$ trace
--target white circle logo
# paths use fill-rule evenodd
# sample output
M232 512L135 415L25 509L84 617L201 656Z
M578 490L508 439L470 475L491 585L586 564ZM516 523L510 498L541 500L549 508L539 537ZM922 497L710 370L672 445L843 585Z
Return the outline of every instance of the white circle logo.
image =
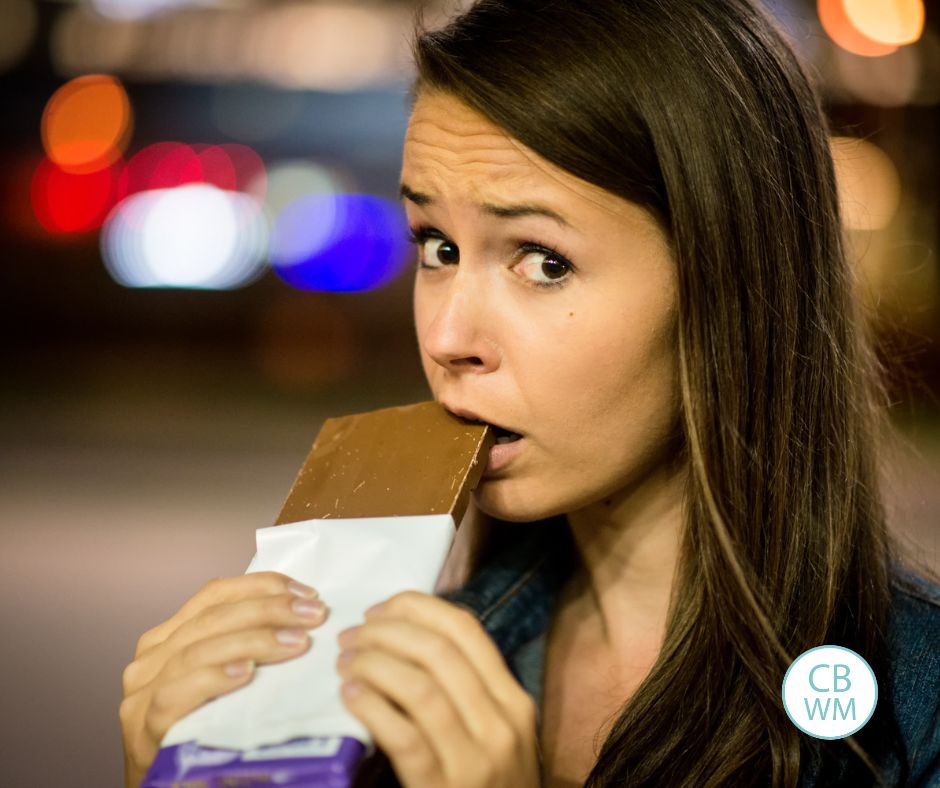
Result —
M853 650L837 645L823 645L809 649L797 657L787 670L782 683L782 696L785 710L793 723L803 732L820 739L839 739L852 735L866 724L872 715L877 704L878 686L874 673L867 661Z

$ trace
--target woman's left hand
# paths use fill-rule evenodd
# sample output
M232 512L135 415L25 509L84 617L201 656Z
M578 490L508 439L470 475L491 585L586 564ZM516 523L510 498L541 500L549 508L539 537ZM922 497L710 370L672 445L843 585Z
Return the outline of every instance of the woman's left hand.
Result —
M404 788L528 788L540 785L534 701L509 671L495 644L472 613L436 596L408 590L367 611L365 624L345 630L338 637L342 651L336 665L345 682L342 693L344 705L367 729L390 760Z

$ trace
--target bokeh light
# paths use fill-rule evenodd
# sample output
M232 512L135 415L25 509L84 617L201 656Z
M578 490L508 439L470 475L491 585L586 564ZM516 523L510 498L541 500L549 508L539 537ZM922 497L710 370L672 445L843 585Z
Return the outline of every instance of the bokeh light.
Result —
M127 163L121 176L120 189L121 196L127 196L148 190L165 189L192 183L202 182L204 175L202 163L199 156L191 146L177 142L160 142L148 146L137 152Z
M233 190L249 193L260 204L264 203L267 195L268 185L267 173L264 161L260 155L253 149L246 145L234 143L225 143L216 147L227 157L234 175L234 181Z
M889 45L905 45L916 41L922 33L924 26L925 10L922 0L840 0L849 21L860 34L874 41Z
M85 75L71 80L58 89L48 101L42 116L41 131L43 145L50 160L66 171L79 173L88 173L110 165L121 157L129 141L133 125L130 101L121 83L117 78L106 75Z
M34 40L37 28L37 16L34 4L25 0L4 0L0 5L0 73L8 70L17 65L28 51Z
M84 173L68 172L47 159L43 159L35 170L31 186L31 200L34 214L44 228L52 233L74 233L90 231L100 227L111 209L117 201L117 185L120 166L118 162L94 172Z
M872 143L858 138L835 137L830 140L835 166L843 224L847 229L871 231L885 229L894 217L900 204L901 182L897 169L889 157L878 147Z
M227 152L219 145L196 144L190 147L197 158L201 177L199 181L215 186L219 189L237 191L237 177L233 163Z
M395 203L368 194L324 194L303 197L290 204L277 219L271 237L270 259L277 274L286 282L297 289L341 292L374 289L392 280L401 271L410 250L406 241L406 224L402 209Z
M896 46L874 40L861 33L848 17L842 0L817 0L817 10L820 22L824 30L835 43L844 49L855 54L870 57L878 57L896 51Z
M101 246L106 268L115 281L129 287L166 287L200 289L230 289L248 284L263 272L268 237L266 216L250 196L199 183L175 188L140 192L124 200L108 218L102 235Z
M250 192L259 205L264 201L267 190L267 177L264 163L260 155L247 146L239 144L210 145L206 144L190 145L178 142L160 142L149 145L137 152L128 162L121 177L120 194L126 196L149 190L172 188L194 183L206 183L224 190Z
M330 193L349 192L355 191L355 184L350 177L318 163L302 159L279 161L271 164L267 170L265 203L272 216L278 216L293 202L305 196ZM255 196L262 188L252 180L245 189Z

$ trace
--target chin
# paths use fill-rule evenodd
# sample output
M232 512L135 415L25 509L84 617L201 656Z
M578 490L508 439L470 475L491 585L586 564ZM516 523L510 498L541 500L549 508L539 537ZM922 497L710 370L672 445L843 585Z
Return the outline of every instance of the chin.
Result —
M494 478L483 480L472 494L474 502L479 510L491 517L510 522L532 522L565 513L567 509L562 506L551 506L544 495L533 492L522 492L513 489L514 485L512 478Z

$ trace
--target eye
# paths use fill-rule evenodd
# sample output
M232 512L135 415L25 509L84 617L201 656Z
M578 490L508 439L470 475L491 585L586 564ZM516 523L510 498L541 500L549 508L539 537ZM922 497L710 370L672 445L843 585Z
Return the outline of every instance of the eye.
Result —
M564 257L550 249L531 243L524 243L519 250L527 253L520 265L535 274L539 274L545 277L530 280L536 287L558 287L564 285L570 277L569 274L573 267ZM531 262L525 265L531 257Z
M419 263L422 268L438 268L438 265L428 265L426 261L431 260L448 265L457 263L459 259L459 251L455 245L448 241L436 230L426 227L410 228L408 240L419 247ZM427 241L438 241L437 245L432 244L432 249L428 252Z
M518 251L526 254L517 266L523 268L523 278L532 286L539 288L558 288L566 285L576 267L564 256L549 248L537 243L527 241L519 245ZM407 240L418 247L418 267L436 271L445 265L452 265L459 262L459 249L438 230L425 226L411 228ZM429 241L437 242L428 245Z

